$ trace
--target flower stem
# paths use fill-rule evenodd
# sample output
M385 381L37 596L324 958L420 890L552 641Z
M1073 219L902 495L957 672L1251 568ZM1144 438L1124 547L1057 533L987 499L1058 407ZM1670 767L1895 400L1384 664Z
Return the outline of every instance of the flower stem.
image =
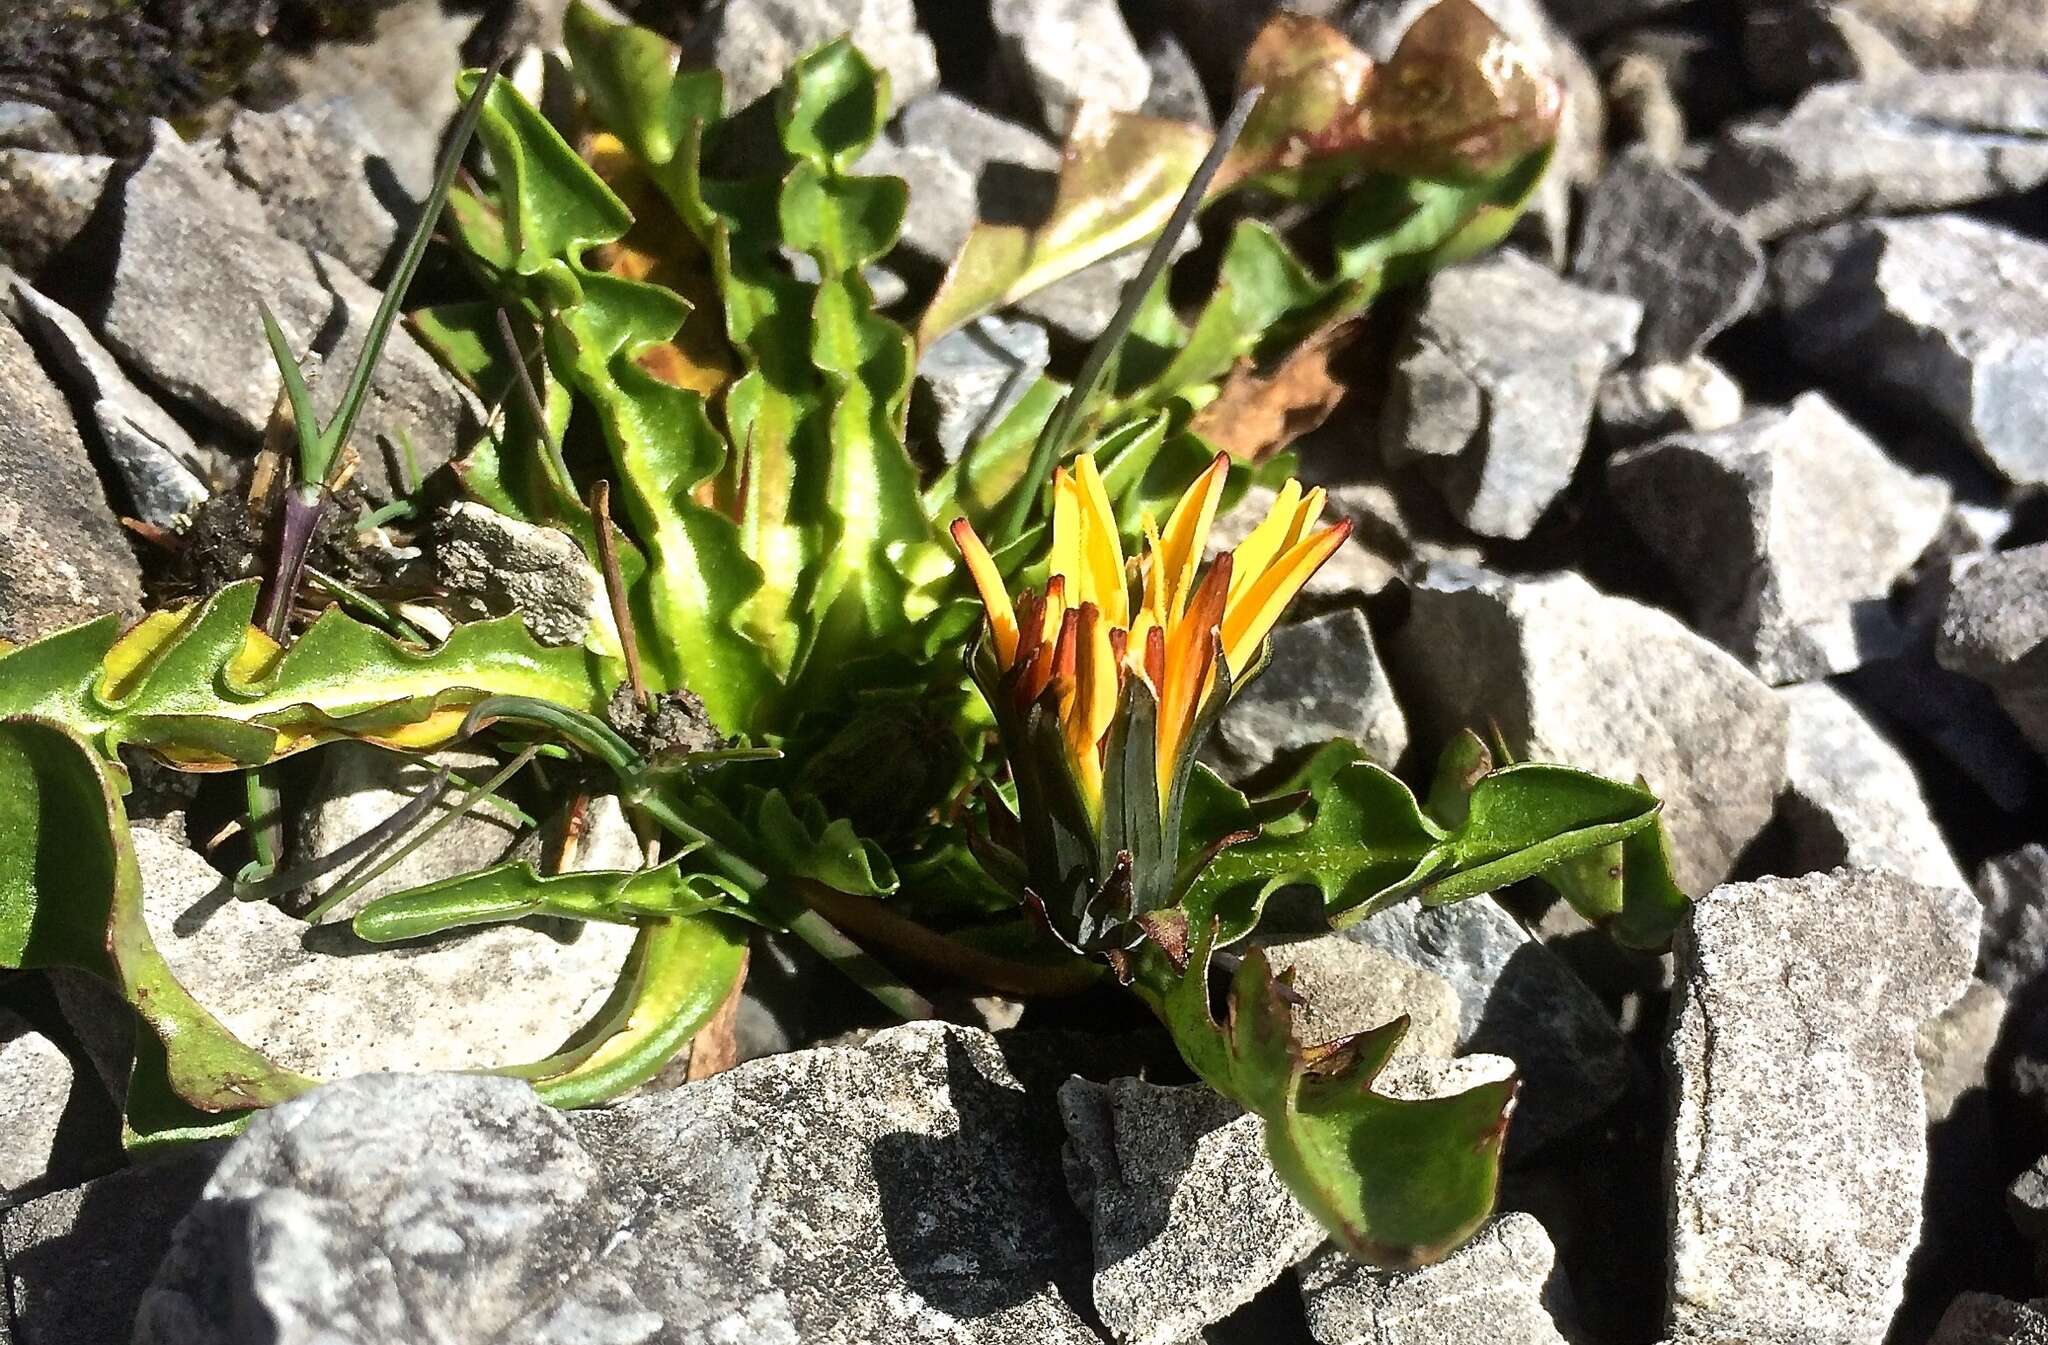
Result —
M800 882L797 889L807 905L839 927L886 946L923 966L950 973L999 993L1052 997L1081 993L1099 982L1101 969L1079 957L1066 964L1042 966L1013 961L968 945L892 912L883 902L843 892L817 882Z

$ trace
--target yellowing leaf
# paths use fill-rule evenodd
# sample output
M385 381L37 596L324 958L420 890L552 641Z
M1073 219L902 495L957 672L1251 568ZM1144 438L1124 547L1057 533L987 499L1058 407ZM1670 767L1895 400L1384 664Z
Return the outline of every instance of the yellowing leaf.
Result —
M1263 90L1246 128L1204 195L1209 202L1248 184L1304 199L1317 199L1366 173L1463 183L1490 179L1554 139L1562 107L1561 85L1539 70L1472 0L1441 0L1413 23L1387 64L1378 66L1330 23L1284 12L1267 21L1246 57L1239 87ZM1208 148L1210 134L1190 125L1084 106L1069 136L1051 214L1037 226L976 223L918 327L921 346L985 311L1012 303L1075 271L1152 238L1161 229Z
M1161 229L1208 148L1210 135L1198 127L1159 118L1116 113L1084 104L1069 133L1051 214L1037 227L976 222L919 324L921 346L982 312L1015 301L1094 262L1145 242Z

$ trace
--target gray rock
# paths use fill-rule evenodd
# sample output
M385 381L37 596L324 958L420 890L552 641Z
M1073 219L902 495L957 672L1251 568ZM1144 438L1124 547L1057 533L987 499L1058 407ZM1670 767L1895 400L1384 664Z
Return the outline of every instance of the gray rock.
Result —
M268 303L297 354L312 346L323 352L312 396L321 415L329 413L344 391L346 376L380 297L339 262L276 237L254 196L208 171L191 149L160 125L151 152L123 189L123 230L101 334L118 354L165 389L251 440L261 433L279 396L280 381L261 326L259 304ZM468 416L457 385L401 327L389 337L353 440L362 465L358 480L374 494L389 495L398 487L382 439L395 448L401 430L410 437L424 472L443 464L459 446Z
M589 1118L585 1138L625 1180L630 1219L598 1265L625 1280L667 1321L662 1340L692 1345L726 1340L957 1341L964 1345L1096 1345L1098 1339L1052 1286L1086 1270L1074 1260L1085 1240L1063 1191L1057 1156L1058 1124L1049 1105L1023 1093L991 1038L978 1031L927 1021L875 1034L861 1049L826 1048L755 1061L679 1091L638 1099Z
M1039 124L1056 136L1065 137L1081 104L1109 111L1135 111L1143 105L1150 91L1151 71L1114 0L991 0L989 11L994 31L995 76L1013 101L1032 110Z
M1628 1088L1630 1069L1625 1043L1612 1016L1563 960L1488 898L1426 909L1414 901L1398 905L1331 936L1366 944L1449 983L1458 1001L1457 1049L1502 1056L1514 1062L1523 1083L1508 1147L1516 1162L1606 1112Z
M1980 975L1988 982L2009 996L2016 996L2037 979L2048 964L2048 847L2034 842L1986 861L1979 871L1976 890L1983 907L1983 925L1979 956Z
M75 140L55 111L32 102L8 99L0 101L0 149L16 149L67 153L76 150Z
M1927 1345L2048 1345L2048 1297L2021 1304L1988 1293L1967 1292L1958 1296L1943 1315Z
M1951 588L1938 639L1937 654L1944 667L1992 684L2014 672L2048 639L2048 542L1988 555L1957 578Z
M90 405L103 448L119 473L137 517L166 528L192 513L210 494L206 482L214 467L208 456L167 412L137 387L76 315L40 294L17 276L11 290L36 332L39 345L71 384L76 397Z
M30 276L40 276L58 254L82 232L98 205L114 164L107 156L55 153L0 148L0 262Z
M1070 1190L1093 1226L1096 1267L1093 1303L1113 1336L1124 1345L1177 1345L1242 1305L1323 1241L1325 1233L1273 1173L1264 1151L1260 1121L1205 1087L1165 1088L1127 1077L1102 1085L1074 1077L1060 1089L1060 1106L1070 1137L1065 1151Z
M1371 1269L1326 1246L1300 1268L1301 1290L1311 1333L1320 1345L1466 1345L1470 1342L1497 1341L1507 1345L1568 1345L1558 1321L1569 1320L1570 1291L1555 1263L1556 1252L1541 1223L1524 1212L1498 1216L1465 1245L1435 1265L1394 1274Z
M209 164L249 189L261 203L265 217L278 236L336 258L365 280L375 277L398 238L401 221L392 208L396 196L409 228L414 212L400 190L375 134L350 99L285 106L273 112L235 111L217 138L196 147ZM381 195L377 176L385 180Z
M317 759L320 769L292 834L292 862L303 866L337 850L378 827L433 781L436 766L449 766L459 781L481 783L497 767L496 759L483 752L451 750L426 758L405 755L365 744L344 742L325 747ZM419 848L362 888L337 914L349 915L373 898L466 874L502 858L518 836L518 825L484 806L453 822L433 841ZM306 884L308 895L322 897L343 878L340 870ZM451 810L462 791L461 784L428 815L437 820Z
M1149 91L1140 111L1147 115L1212 128L1215 122L1214 112L1200 74L1186 47L1169 32L1161 31L1143 43L1143 55L1150 72Z
M662 1320L631 1302L608 1301L603 1275L577 1275L577 1258L598 1253L622 1220L597 1161L577 1140L565 1116L543 1105L522 1080L460 1075L371 1075L327 1086L260 1114L222 1160L177 1235L136 1315L137 1345L225 1345L248 1338L243 1323L262 1322L273 1342L567 1340L560 1298L573 1276L581 1340L618 1342L654 1340Z
M1697 902L1677 937L1677 987L1667 1054L1673 1085L1671 1330L1679 1336L1751 1333L1769 1339L1791 1321L1813 1342L1879 1342L1902 1299L1907 1262L1918 1235L1927 1161L1925 1100L1915 1041L1922 1023L1965 991L1977 937L1977 906L1967 895L1871 870L1838 870L1828 874L1723 886Z
M370 34L356 41L319 43L303 53L276 53L273 58L280 99L308 107L344 99L388 163L404 195L418 201L429 193L443 136L459 107L454 78L468 63L464 54L480 23L477 13L445 9L437 0L379 0ZM540 34L537 47L560 47L558 17L555 38ZM553 0L540 0L528 13L564 8Z
M68 1057L57 1046L11 1011L0 1007L0 1207L16 1202L22 1193L43 1184L61 1164L60 1141L63 1120L79 1078Z
M1919 0L1840 0L1829 7L1846 10L1896 45L1914 64L1928 68L2009 67L2040 67L2048 63L2048 7L2039 0L1946 0L1938 5Z
M1093 1304L1121 1345L1178 1345L1250 1300L1324 1240L1324 1230L1289 1194L1265 1156L1262 1122L1204 1087L1164 1087L1125 1077L1103 1085L1074 1077L1060 1089L1059 1100L1068 1135L1065 1158L1068 1186L1092 1225L1095 1262ZM1394 1097L1441 1097L1509 1076L1508 1061L1481 1056L1453 1062L1407 1057L1385 1070L1373 1087Z
M740 109L774 90L799 57L834 38L848 36L867 59L888 74L893 104L899 107L937 87L939 75L935 48L918 23L912 0L731 0L710 8L688 35L685 53L709 60L725 76L727 108Z
M2048 73L1976 70L1908 75L1877 82L1829 84L1813 90L1779 121L1743 121L1724 130L1702 170L1701 184L1757 237L1770 238L1847 217L1934 209L2023 193L2048 179Z
M0 1214L0 1251L12 1303L13 1345L103 1345L130 1340L136 1309L170 1246L178 1222L197 1201L219 1157L220 1145L207 1145L173 1159L124 1169L81 1186L55 1192Z
M1647 153L1635 152L1616 157L1590 199L1573 264L1573 277L1595 289L1632 298L1642 305L1643 318L1635 349L1645 362L1678 362L1696 354L1707 342L1754 307L1763 287L1766 265L1760 248L1734 219L1685 174L1658 162Z
M1381 446L1390 465L1422 461L1453 514L1472 530L1495 538L1523 538L1570 481L1581 456L1600 378L1628 355L1643 310L1635 301L1577 286L1517 253L1509 252L1439 273L1400 341L1384 412Z
M142 596L137 565L103 492L65 398L40 365L26 340L9 322L0 319L0 636L20 643L112 610L128 618L139 614Z
M2048 482L2048 245L1961 216L1937 215L1910 219L1874 219L1840 224L1790 240L1780 251L1773 268L1796 352L1818 369L1947 420L2005 478L2017 484Z
M437 576L452 593L471 599L490 615L517 613L542 644L561 646L581 643L598 631L613 631L602 575L589 561L575 539L556 529L528 524L472 502L456 502L442 514L436 534Z
M2001 707L2038 752L2048 753L2048 542L1988 556L1955 581L1948 598L1936 643L1936 656L1942 666L1977 680L1993 690Z
M2006 1208L2016 1227L2027 1240L2036 1244L2048 1243L2048 1157L2043 1157L2012 1181L2007 1193Z
M1275 761L1338 737L1362 745L1372 760L1389 765L1398 762L1408 745L1407 723L1386 676L1364 614L1349 608L1278 628L1273 634L1270 664L1244 691L1220 721L1212 742L1229 778L1242 778Z
M857 164L860 173L896 175L914 183L899 246L934 269L949 265L978 217L1004 223L1036 224L1051 207L1060 150L1036 132L993 115L950 93L937 91L908 104Z
M926 1022L876 1034L860 1049L824 1048L747 1063L711 1079L590 1113L555 1114L516 1081L465 1076L371 1076L318 1090L257 1118L183 1226L139 1317L137 1345L238 1341L238 1324L259 1309L278 1325L276 1344L429 1338L446 1342L658 1342L691 1345L740 1340L1094 1345L1097 1339L1053 1289L1080 1235L1061 1192L1050 1109L1025 1097L986 1033Z
M1496 722L1517 758L1558 762L1623 780L1642 775L1662 800L1677 881L1687 892L1702 892L1726 876L1736 857L1768 822L1785 779L1786 711L1769 689L1732 657L1659 610L1600 592L1574 574L1514 580L1471 567L1432 565L1416 578L1410 617L1386 645L1396 684L1422 741L1443 742L1465 727Z
M1633 528L1663 561L1688 599L1693 625L1742 657L1773 684L1820 678L1899 651L1904 632L1887 601L1892 586L1941 534L1951 498L1946 483L1906 472L1819 394L1808 393L1784 410L1761 411L1722 431L1674 436L1619 456L1609 466L1609 485Z
M1786 822L1792 835L1792 862L1797 871L1812 872L1843 866L1889 870L1920 884L1968 892L1969 885L1933 818L1913 767L1843 694L1823 682L1783 689L1777 695L1788 711Z
M1923 1070L1923 1088L1929 1124L1934 1127L1949 1118L1966 1095L1990 1086L1990 1057L1997 1042L2009 1002L1997 988L1982 980L1972 980L1958 1000L1922 1024L1915 1041L1915 1051Z
M1831 0L1793 0L1789 3L1759 3L1751 3L1742 18L1739 46L1744 66L1757 91L1784 101L1815 85L1848 81L1864 81L1874 84L1911 77L1918 71L1892 38L1849 5Z
M1010 321L987 315L939 338L918 358L916 395L929 404L932 437L944 462L955 463L980 436L1002 420L1044 372L1051 354L1045 329L1027 321Z
M1458 987L1438 971L1376 945L1339 934L1328 934L1279 942L1260 941L1275 972L1292 971L1294 989L1303 1002L1293 1012L1302 1040L1315 1044L1378 1028L1403 1015L1411 1020L1395 1051L1403 1057L1442 1058L1455 1054L1463 1038L1463 1007Z
M622 927L588 924L566 942L527 925L499 925L419 944L374 948L339 925L313 930L269 903L236 901L219 874L195 854L159 831L138 828L133 835L144 882L144 917L171 971L230 1031L280 1065L316 1077L339 1077L376 1070L483 1068L537 1060L552 1054L603 1005L632 944L632 932ZM474 869L486 853L472 850L459 867ZM446 876L452 858L442 850L440 876Z
M1607 441L1619 448L1676 433L1712 431L1727 428L1741 419L1745 407L1741 388L1725 370L1704 356L1696 355L1680 362L1626 367L1612 371L1600 380L1594 417Z

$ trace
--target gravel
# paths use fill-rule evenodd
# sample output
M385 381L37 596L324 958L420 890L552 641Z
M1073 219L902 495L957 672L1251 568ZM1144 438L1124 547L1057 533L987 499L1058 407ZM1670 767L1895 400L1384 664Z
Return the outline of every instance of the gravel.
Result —
M2048 245L1965 216L1942 214L1915 218L1862 220L1838 224L1791 239L1779 253L1773 270L1796 351L1826 375L1858 390L1885 396L1946 423L2006 479L2016 484L2048 483Z
M139 569L106 498L68 403L19 330L0 318L0 637L21 642L111 611L131 620L140 614L142 596Z
M1782 411L1760 411L1723 430L1675 435L1619 456L1611 463L1608 482L1628 521L1686 594L1692 624L1744 658L1766 680L1779 684L1824 677L1900 651L1905 635L1887 600L1893 586L1936 539L1946 523L1951 495L1946 482L1909 473L1819 394L1808 393Z
M1439 273L1398 341L1381 429L1382 452L1390 466L1420 465L1460 523L1489 538L1525 538L1575 473L1581 457L1601 377L1630 354L1643 310L1636 301L1576 285L1517 253L1507 252Z

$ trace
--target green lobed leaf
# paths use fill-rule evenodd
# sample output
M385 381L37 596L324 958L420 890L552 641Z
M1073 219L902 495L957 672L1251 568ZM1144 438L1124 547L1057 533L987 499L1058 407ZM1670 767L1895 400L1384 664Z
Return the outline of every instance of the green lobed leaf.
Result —
M845 41L827 44L795 63L776 102L777 130L786 157L751 155L752 177L706 169L706 137L716 135L716 98L678 88L693 77L659 71L646 42L579 10L569 32L578 73L606 126L625 141L709 257L724 310L726 336L746 370L727 390L723 414L734 448L705 487L734 528L732 548L751 568L752 587L724 606L772 679L751 701L759 712L750 727L785 726L838 685L833 669L851 655L907 641L937 601L927 590L952 569L921 505L916 471L901 440L911 374L910 348L901 330L877 314L860 268L892 247L904 211L904 184L847 171L878 130L887 106L886 81ZM793 278L784 255L789 247L808 254L820 272L815 282ZM659 126L649 126L647 107L688 109L664 113ZM600 398L595 369L577 390Z
M601 709L618 678L614 667L583 649L542 647L515 617L464 624L433 650L410 646L332 607L282 653L250 624L257 598L257 581L243 581L192 607L155 613L118 638L112 618L101 618L0 656L0 714L40 714L93 743L117 773L117 748L131 743L190 770L258 765L342 735L401 748L435 747L455 736L469 707L489 695L527 695L587 710Z
M1184 970L1175 967L1154 947L1141 958L1140 991L1159 1012L1187 1063L1206 1083L1262 1118L1268 1158L1291 1192L1349 1254L1378 1266L1396 1270L1438 1258L1475 1232L1493 1208L1514 1082L1486 1084L1449 1097L1408 1101L1373 1092L1372 1086L1408 1026L1405 1018L1337 1042L1304 1044L1263 949L1249 949L1231 979L1221 1022L1211 1011L1209 977L1216 930L1198 927Z
M749 818L759 854L779 873L805 878L856 896L881 897L896 890L899 880L888 857L877 845L860 837L848 820L829 818L820 802L805 796L793 801L780 790L754 791Z
M635 605L650 619L642 653L665 685L688 684L727 731L743 730L770 700L775 681L761 649L735 626L734 615L761 585L761 571L747 553L733 520L698 502L693 492L724 466L728 453L697 392L667 384L640 367L639 356L673 338L690 309L666 288L594 272L581 261L584 250L620 238L632 220L621 203L538 113L501 82L486 100L480 134L501 174L506 247L515 255L508 279L547 321L547 352L555 374L590 402L617 467L626 514L644 547L648 571Z
M1654 824L1660 804L1648 790L1562 766L1530 762L1501 768L1480 779L1469 799L1467 817L1435 850L1412 890L1427 905L1446 904L1486 893L1538 873L1562 861L1618 842ZM1381 897L1381 903L1408 895L1404 892ZM1340 912L1341 922L1363 917Z
M124 1124L126 1142L139 1150L232 1134L254 1109L276 1104L316 1085L317 1081L278 1067L235 1037L182 987L156 949L142 911L141 878L110 767L83 739L61 725L24 715L0 719L0 967L74 967L109 981L142 1018ZM612 905L648 913L634 951L607 1009L563 1053L503 1071L530 1078L545 1099L559 1106L590 1105L653 1077L726 999L746 963L746 925L690 906L732 895L695 874L682 884L670 866L647 874L570 875L571 882L498 872L481 881L545 892L533 914L577 905L568 892L607 893ZM385 921L383 933L397 934L403 905ZM467 880L440 885L443 899Z
M515 861L389 894L367 904L351 921L355 933L372 943L390 943L419 939L454 929L546 916L585 921L637 924L653 919L696 914L746 901L746 893L716 875L684 871L680 857L655 868L635 871L589 870L542 876L527 861Z
M1254 908L1279 887L1305 883L1318 889L1334 924L1346 925L1411 896L1438 905L1479 895L1627 838L1653 824L1659 804L1647 790L1558 766L1530 762L1489 772L1476 781L1462 817L1448 830L1430 819L1404 784L1376 764L1346 757L1342 748L1313 758L1307 775L1281 788L1283 796L1304 788L1310 796L1300 814L1264 828L1256 838L1226 849L1196 877L1183 901L1193 911ZM1220 807L1205 822L1209 828L1230 826ZM1185 845L1192 846L1203 833L1193 831Z
M632 25L609 22L579 0L564 15L564 38L580 84L590 99L599 121L611 128L640 160L656 166L669 163L697 125L718 119L723 109L722 80L716 70L677 74L673 46L657 33Z
M228 1031L180 985L154 944L143 916L141 878L111 768L76 730L50 720L18 715L0 719L0 918L0 965L15 969L65 967L80 969L109 982L137 1012L154 1047L138 1050L137 1096L154 1096L149 1084L159 1080L188 1107L211 1116L275 1104L311 1087L315 1081L275 1066Z
M479 130L501 184L496 201L504 220L503 239L509 250L511 269L526 277L550 277L573 293L573 278L565 274L568 262L592 246L617 240L631 226L631 213L542 116L504 80L495 80L485 99ZM475 70L457 76L458 90L467 98L480 76Z
M1372 909L1383 897L1431 870L1430 858L1444 834L1424 817L1408 788L1384 769L1365 761L1351 761L1336 769L1318 786L1301 823L1293 827L1267 827L1257 837L1226 849L1198 875L1184 900L1191 910L1218 909L1231 903L1255 905L1280 887L1303 883L1316 887L1330 913Z
M1606 929L1617 942L1632 948L1660 950L1668 946L1690 903L1673 879L1661 813L1647 825L1630 831L1625 837L1582 850L1536 871L1535 876L1555 890L1585 919ZM1495 755L1471 730L1465 730L1441 754L1427 809L1439 825L1463 827L1474 787L1490 773ZM1647 782L1638 777L1634 788L1648 796Z
M1692 904L1673 876L1667 838L1661 816L1650 826L1634 833L1620 844L1619 862L1623 874L1620 908L1604 923L1611 937L1624 946L1652 951L1668 948L1676 931Z

